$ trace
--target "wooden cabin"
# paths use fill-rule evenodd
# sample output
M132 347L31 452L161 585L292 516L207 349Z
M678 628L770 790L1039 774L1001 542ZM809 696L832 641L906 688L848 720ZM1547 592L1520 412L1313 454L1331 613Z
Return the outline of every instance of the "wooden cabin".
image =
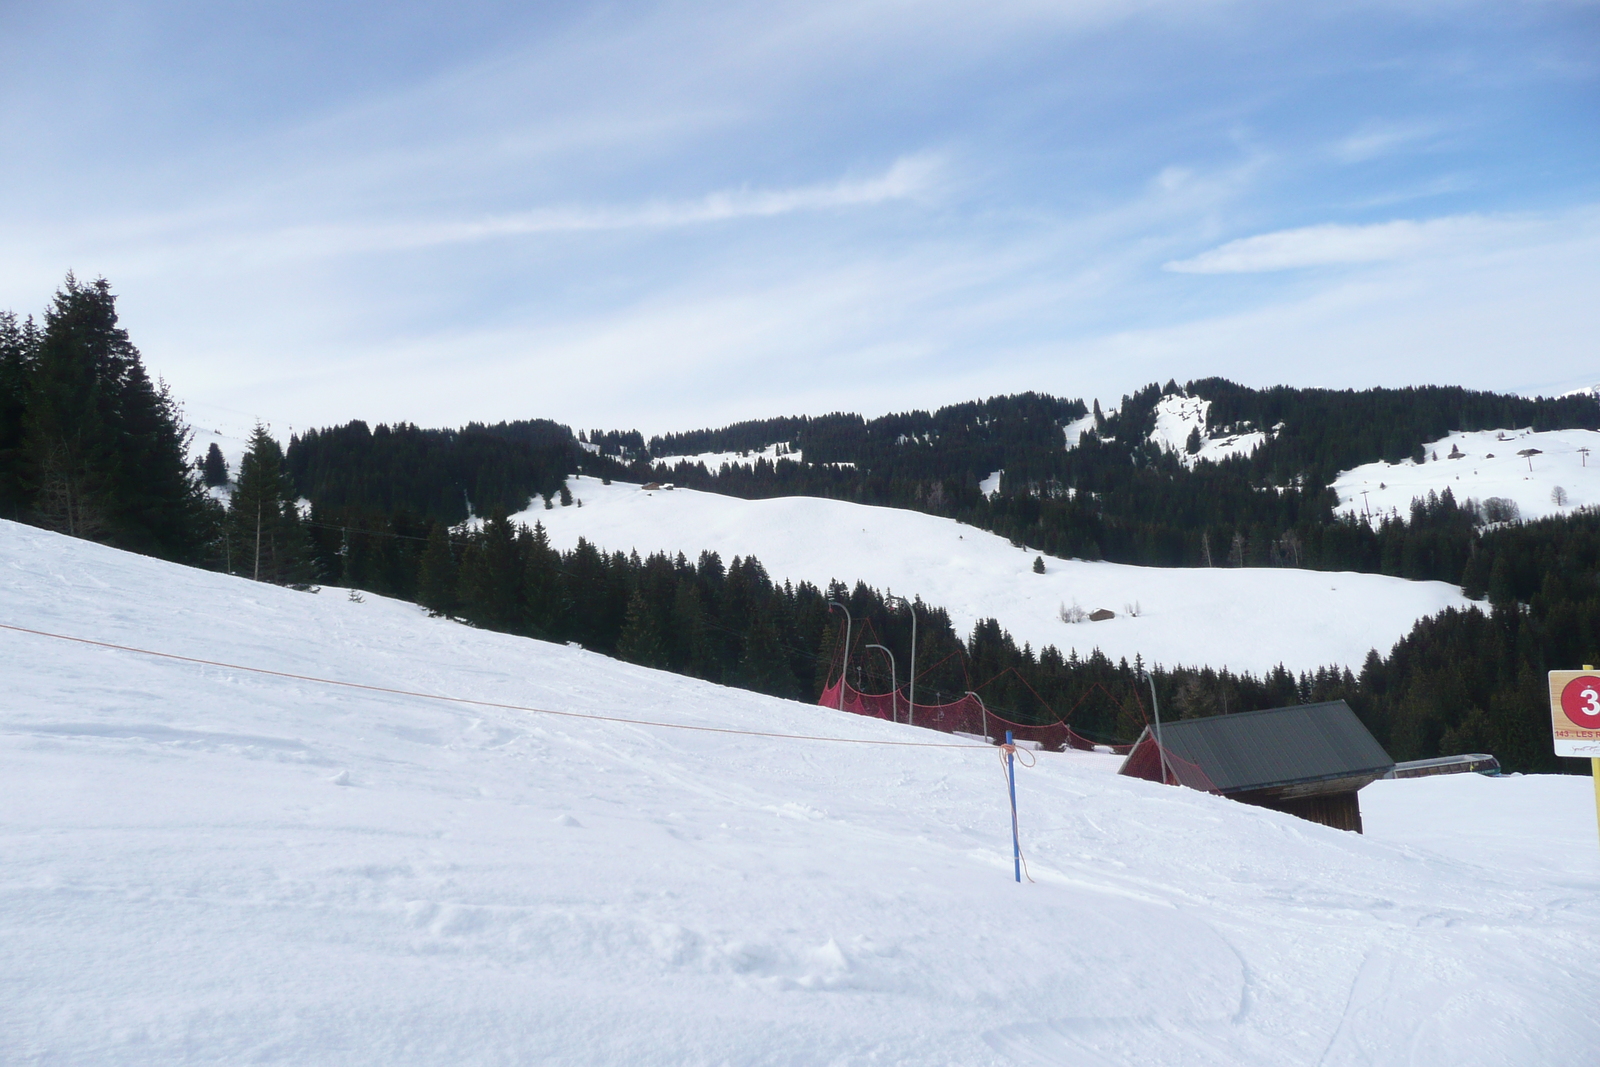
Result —
M1362 832L1358 790L1394 769L1395 763L1343 700L1163 723L1159 749L1152 728L1148 726L1130 751L1119 773L1193 787L1246 803L1267 807L1339 829Z

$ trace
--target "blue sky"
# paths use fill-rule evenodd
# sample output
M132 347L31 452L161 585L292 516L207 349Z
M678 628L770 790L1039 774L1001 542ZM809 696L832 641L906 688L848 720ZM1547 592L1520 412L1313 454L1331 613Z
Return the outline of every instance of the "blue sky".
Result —
M66 272L110 278L145 362L194 407L262 415L281 430L357 418L438 425L526 417L654 432L770 415L847 409L872 414L1026 389L1112 400L1148 381L1222 375L1247 383L1355 387L1433 382L1546 393L1600 380L1600 5L1572 0L1497 3L835 2L604 4L0 3L0 307L37 312Z

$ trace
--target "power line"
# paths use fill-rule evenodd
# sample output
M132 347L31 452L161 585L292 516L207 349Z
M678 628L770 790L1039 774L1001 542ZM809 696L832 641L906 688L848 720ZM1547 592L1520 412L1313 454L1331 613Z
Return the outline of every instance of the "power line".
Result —
M576 719L689 731L792 740L801 740L898 747L990 749L988 745L933 742L896 741L804 735L665 722L589 713L556 710L405 690L209 660L0 623L0 629L53 639L177 661L293 680L415 698Z

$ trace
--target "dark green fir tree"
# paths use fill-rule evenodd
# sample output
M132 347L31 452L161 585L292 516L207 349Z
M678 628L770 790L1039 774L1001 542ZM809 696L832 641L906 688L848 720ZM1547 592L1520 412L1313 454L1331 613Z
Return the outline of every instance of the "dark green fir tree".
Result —
M307 580L308 550L293 485L284 468L282 448L263 425L258 424L252 433L246 454L241 460L227 516L228 555L233 573L276 584L291 584Z
M617 653L620 658L648 667L665 667L667 660L667 649L661 621L641 590L635 590L628 602L624 625L617 643Z
M457 609L457 593L458 579L456 563L446 527L441 523L433 523L419 564L418 581L418 602L436 616L454 614Z
M229 480L229 470L228 465L217 444L213 441L209 446L201 468L204 484L208 487L218 487L226 485Z
M772 604L768 603L751 612L743 637L739 663L736 671L737 685L774 696L793 699L799 694L794 674L789 670Z
M165 386L152 382L126 332L118 324L114 296L104 278L85 286L69 274L48 310L32 363L22 423L22 491L34 520L44 527L167 558L190 561L200 558L208 541L211 513L186 455L189 435Z
M521 632L525 615L525 574L519 555L516 532L502 507L497 507L462 557L458 584L462 615L479 625L508 632Z
M39 333L31 317L21 324L12 312L0 312L0 517L16 520L22 518L25 504L24 481L23 424L33 368L37 358Z

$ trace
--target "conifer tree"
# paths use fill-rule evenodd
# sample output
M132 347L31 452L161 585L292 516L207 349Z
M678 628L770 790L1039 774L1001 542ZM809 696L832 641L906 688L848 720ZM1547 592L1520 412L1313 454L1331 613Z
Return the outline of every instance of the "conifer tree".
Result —
M526 621L529 632L534 636L554 641L562 623L565 612L562 595L560 554L551 547L547 533L541 522L536 522L530 534L524 560L526 609Z
M1515 605L1516 595L1512 579L1512 574L1506 554L1497 554L1491 569L1487 587L1488 599L1493 607L1500 608Z
M715 681L720 677L715 660L714 651L708 638L706 608L692 571L686 575L681 574L674 593L669 633L672 647L672 656L676 669L692 676Z
M117 472L115 443L116 402L128 365L128 345L119 342L103 306L99 307L71 274L46 316L46 326L32 374L23 429L24 491L29 495L34 519L45 528L92 539L105 538L112 530L110 494Z
M461 608L464 615L479 625L508 632L520 632L525 618L524 571L518 550L516 534L503 507L498 506L474 539L472 548L463 560L459 581Z
M648 667L665 667L667 659L667 650L661 623L642 590L635 590L629 600L624 625L617 643L617 653L620 658Z
M830 624L824 626L817 648L812 686L813 693L819 695L824 691L832 679L832 674L838 654L838 649L844 635L844 622L841 615L837 626Z
M427 544L420 561L418 576L418 603L435 615L450 615L456 610L457 602L456 592L458 579L455 562L446 527L441 523L434 523L430 530Z
M246 454L242 457L227 515L228 534L233 571L256 580L285 584L306 580L307 547L293 486L284 468L282 448L263 425L255 425Z
M85 286L70 274L48 310L32 362L22 426L22 489L36 521L45 527L172 559L197 559L207 539L207 508L187 456L188 433L165 386L152 383L126 332L118 324L114 297L104 278Z
M609 560L585 539L580 537L573 551L563 555L563 570L560 581L568 635L587 648L598 650L605 646L605 626Z
M339 532L340 539L338 577L338 583L347 589L354 590L371 587L373 583L374 564L371 540L358 522L354 527L345 524Z
M20 325L12 312L0 312L0 516L13 519L21 518L25 501L24 484L23 423L39 341L38 331L31 318Z
M217 444L211 442L203 462L202 471L204 484L208 487L218 487L226 485L229 480L229 472L228 465Z
M775 616L771 604L764 604L752 611L741 643L740 657L736 674L736 684L754 691L785 698L794 698L798 695L795 679L787 664L787 656L782 646Z

